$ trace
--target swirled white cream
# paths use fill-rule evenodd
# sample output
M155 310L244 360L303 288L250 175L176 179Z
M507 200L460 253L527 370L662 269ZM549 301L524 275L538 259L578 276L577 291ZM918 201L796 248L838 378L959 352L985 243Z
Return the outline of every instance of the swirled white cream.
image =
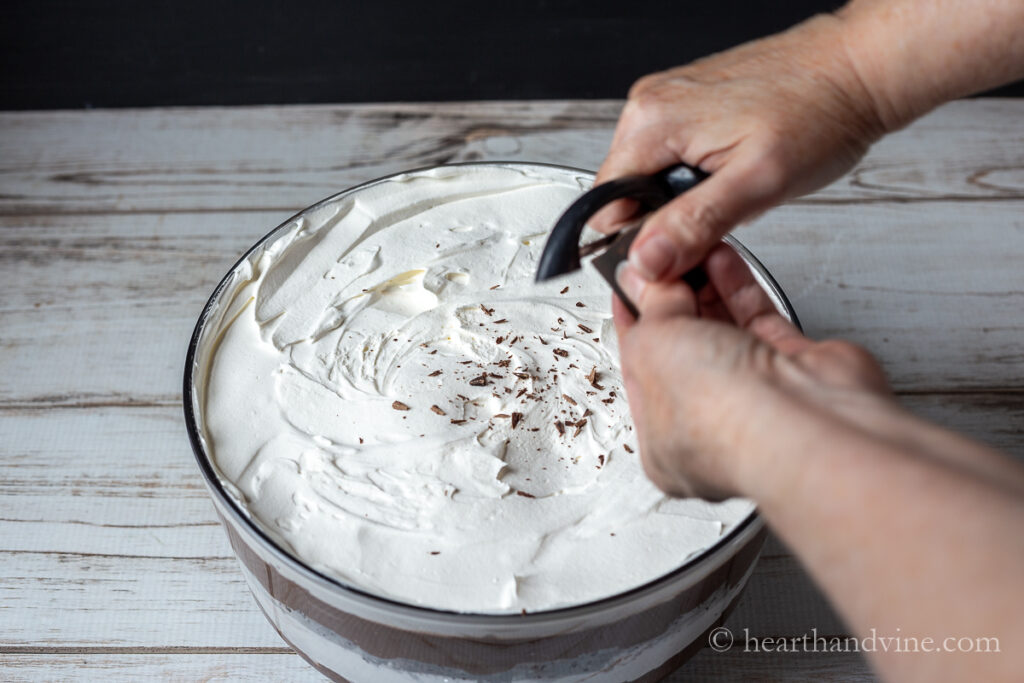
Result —
M662 576L710 545L752 509L748 501L719 504L665 498L643 475L620 376L607 287L590 268L540 286L532 280L545 235L556 218L593 180L588 175L540 166L479 165L437 168L393 177L320 205L274 235L238 268L210 322L199 353L206 380L200 391L204 440L220 474L247 510L285 547L315 569L361 589L405 602L438 608L485 613L545 610L607 597Z

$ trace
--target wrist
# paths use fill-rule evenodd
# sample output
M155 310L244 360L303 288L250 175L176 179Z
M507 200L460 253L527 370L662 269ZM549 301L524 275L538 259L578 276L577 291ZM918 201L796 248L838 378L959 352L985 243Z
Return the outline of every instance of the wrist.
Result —
M895 68L897 55L893 53L893 43L902 41L892 33L899 23L891 15L899 12L898 8L885 8L870 0L853 0L834 14L840 25L838 45L841 49L852 73L860 83L885 133L890 133L903 127L941 102L942 98L931 92L924 79L915 79L913 83L899 83L896 74L899 70Z
M755 500L759 505L784 503L795 496L802 480L809 475L817 476L814 471L842 452L844 460L860 452L905 446L915 443L914 432L916 421L890 397L870 392L839 389L825 389L809 392L791 387L776 386L769 389L768 394L757 399L758 407L749 411L738 423L734 441L730 483L737 494Z

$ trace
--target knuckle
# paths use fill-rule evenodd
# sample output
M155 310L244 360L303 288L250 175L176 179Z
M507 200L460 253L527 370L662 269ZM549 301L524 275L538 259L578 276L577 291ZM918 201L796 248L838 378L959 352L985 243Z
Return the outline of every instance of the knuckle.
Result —
M660 77L654 74L648 74L638 79L633 83L628 92L627 99L632 100L640 97L646 92L656 85L660 81Z
M707 244L716 237L722 226L722 217L717 208L711 204L701 201L686 201L678 204L669 216L669 229L681 243L682 248L690 248L696 245Z
M623 110L622 117L622 121L629 126L640 126L657 119L660 114L661 104L653 98L646 96L631 97L627 102Z

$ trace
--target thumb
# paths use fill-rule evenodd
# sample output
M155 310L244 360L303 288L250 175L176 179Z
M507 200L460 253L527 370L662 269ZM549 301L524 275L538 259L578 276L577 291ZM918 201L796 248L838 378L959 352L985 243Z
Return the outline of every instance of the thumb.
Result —
M702 183L671 201L650 216L630 249L629 261L639 275L649 281L677 278L700 262L725 234L742 221L752 218L780 201L785 187L785 174L781 165L768 160L752 163L745 163L736 160L725 164Z

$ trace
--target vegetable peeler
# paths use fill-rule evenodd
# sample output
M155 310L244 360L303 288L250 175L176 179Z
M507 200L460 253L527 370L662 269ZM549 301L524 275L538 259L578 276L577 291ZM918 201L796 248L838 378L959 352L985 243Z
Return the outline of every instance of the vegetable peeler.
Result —
M633 315L638 316L637 309L620 288L615 278L617 266L626 260L629 248L639 231L645 216L706 179L709 174L686 164L677 164L653 174L622 177L600 184L579 197L562 215L555 224L540 256L535 281L540 282L581 268L581 258L595 253L592 263ZM623 198L633 199L639 203L643 215L615 233L583 245L579 244L586 221L608 203ZM696 292L708 282L706 274L699 265L681 276Z

